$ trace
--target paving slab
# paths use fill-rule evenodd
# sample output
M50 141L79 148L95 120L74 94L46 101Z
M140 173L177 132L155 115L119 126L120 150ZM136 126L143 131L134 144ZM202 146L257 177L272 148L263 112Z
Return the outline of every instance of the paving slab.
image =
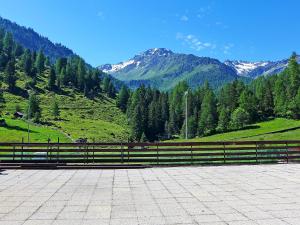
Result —
M163 225L216 224L238 225L257 224L300 224L300 164L281 164L279 165L224 166L198 167L184 167L108 170L5 170L0 173L0 225L66 225L71 224L96 225Z

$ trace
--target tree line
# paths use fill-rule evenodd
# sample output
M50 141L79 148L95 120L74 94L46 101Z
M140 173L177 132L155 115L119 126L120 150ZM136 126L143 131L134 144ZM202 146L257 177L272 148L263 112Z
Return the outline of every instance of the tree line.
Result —
M297 56L294 52L289 60L288 66L284 71L277 75L269 76L263 76L254 80L249 84L236 80L223 86L218 90L213 90L206 81L204 86L193 90L189 88L186 82L181 82L172 90L168 92L161 92L155 89L149 87L141 86L134 91L130 91L124 85L117 96L117 106L124 112L126 112L131 129L131 136L133 141L153 141L163 139L168 139L174 136L179 135L184 136L186 123L188 123L188 138L192 138L198 136L204 136L234 130L241 129L250 124L276 117L282 117L296 119L300 119L300 68L297 62ZM187 120L185 115L186 99L188 111Z

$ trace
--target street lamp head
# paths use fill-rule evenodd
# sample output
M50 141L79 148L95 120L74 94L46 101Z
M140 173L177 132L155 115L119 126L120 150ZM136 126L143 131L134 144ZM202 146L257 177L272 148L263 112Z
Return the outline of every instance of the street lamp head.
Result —
M185 91L184 96L188 95L188 91Z

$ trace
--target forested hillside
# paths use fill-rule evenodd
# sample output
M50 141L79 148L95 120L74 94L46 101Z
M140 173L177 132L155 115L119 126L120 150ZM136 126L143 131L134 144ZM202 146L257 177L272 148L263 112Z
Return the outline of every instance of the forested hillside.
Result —
M34 125L48 126L56 129L62 132L72 140L79 138L86 138L98 140L127 140L128 134L126 117L115 105L116 90L111 80L101 72L87 66L84 60L77 56L69 58L58 58L54 63L41 51L37 52L24 48L15 42L11 33L0 30L0 83L1 87L0 98L0 103L1 115L5 118L13 118L14 113L20 114L23 119L31 121ZM9 126L2 120L1 126L9 130L13 129L20 130L21 128L12 124L12 119ZM6 131L2 129L2 135ZM22 138L18 136L18 141Z
M127 113L132 133L133 140L150 140L167 139L173 136L179 135L183 136L185 127L185 101L187 96L188 108L188 137L192 138L196 136L206 136L219 133L242 129L246 126L255 122L267 120L277 117L296 119L300 119L300 69L296 59L296 53L293 53L289 61L287 68L280 74L268 77L260 77L248 85L240 81L236 80L224 86L216 93L212 89L207 83L193 91L186 82L179 82L171 92L162 92L148 87L142 86L135 91L127 98L128 94L126 88L123 88L118 96L122 103L118 103L120 108Z

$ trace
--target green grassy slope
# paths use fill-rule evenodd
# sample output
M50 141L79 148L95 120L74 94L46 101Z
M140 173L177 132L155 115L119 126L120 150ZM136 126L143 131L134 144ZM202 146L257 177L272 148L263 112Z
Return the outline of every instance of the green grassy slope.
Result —
M129 130L126 117L115 105L115 100L107 97L103 93L94 99L89 99L83 96L83 94L68 88L64 88L62 93L56 93L50 92L45 88L47 81L47 77L39 77L38 82L36 86L38 90L38 96L41 102L43 126L36 126L40 135L38 135L32 141L45 141L44 137L48 138L48 133L52 133L65 138L64 140L74 141L79 138L87 138L91 141L127 141L129 134ZM0 137L0 142L5 141L20 141L23 135L22 129L24 121L14 120L11 119L7 121L11 126L17 128L1 128ZM4 91L5 105L4 114L8 114L5 118L11 118L17 104L21 106L22 112L26 113L27 99L19 95L15 95ZM61 112L60 120L55 120L51 114L52 103L55 98L59 104ZM20 89L24 90L25 84L27 78L24 74L20 73L18 75L19 79L17 85ZM10 137L7 137L6 131L10 131ZM25 137L27 137L27 133L25 131Z
M28 141L28 125L26 121L20 120L16 120L6 117L5 118L7 125L7 127L0 127L0 141L3 142L22 142L22 137L25 143ZM35 125L35 124L30 123L29 125L30 137L30 142L47 142L48 138L53 142L54 142L58 141L58 137L60 142L71 142L70 138L69 138L61 132L58 130L52 129L48 127Z
M230 141L235 140L233 141L244 140L291 140L300 139L300 121L285 119L281 118L277 118L270 121L258 123L250 126L243 130L229 132L221 134L217 134L205 137L190 139L188 141ZM186 141L185 139L179 139L175 141Z

